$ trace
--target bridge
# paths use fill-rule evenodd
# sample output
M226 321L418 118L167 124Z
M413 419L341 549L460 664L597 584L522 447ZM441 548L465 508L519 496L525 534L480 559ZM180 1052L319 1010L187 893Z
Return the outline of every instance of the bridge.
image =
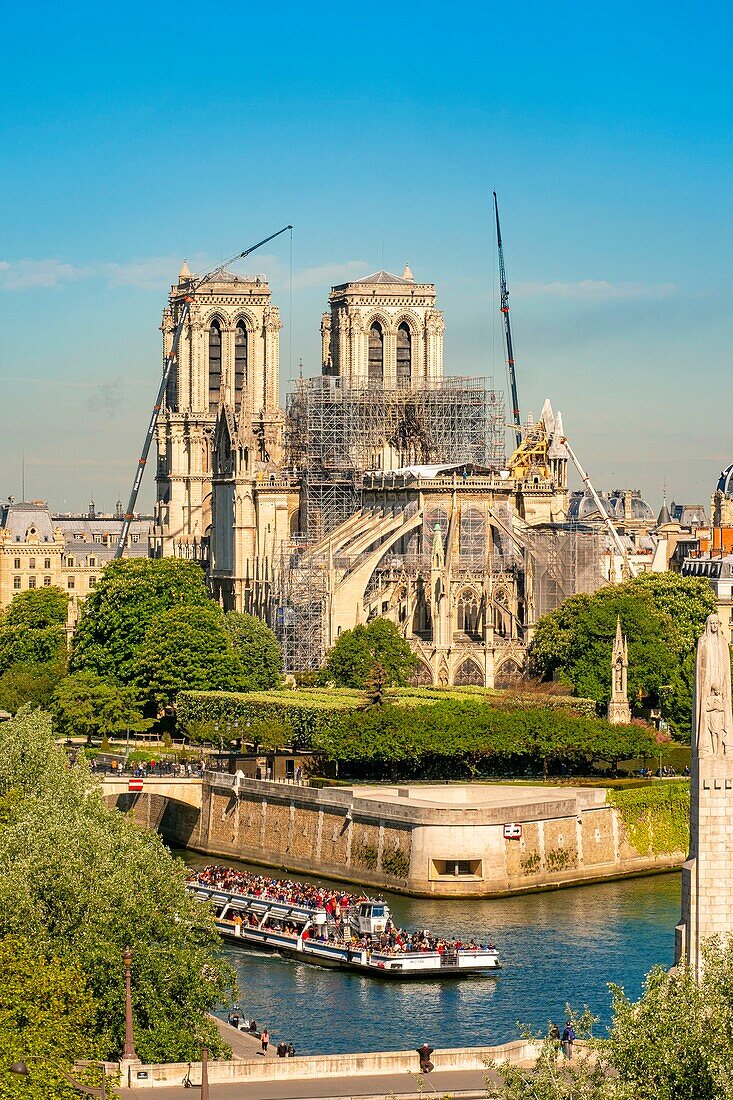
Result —
M119 807L129 810L140 800L154 796L162 797L166 800L184 804L200 811L203 803L203 788L207 779L172 776L146 776L142 779L128 775L115 776L106 774L102 782L102 789L105 799L109 801L124 798L124 803Z

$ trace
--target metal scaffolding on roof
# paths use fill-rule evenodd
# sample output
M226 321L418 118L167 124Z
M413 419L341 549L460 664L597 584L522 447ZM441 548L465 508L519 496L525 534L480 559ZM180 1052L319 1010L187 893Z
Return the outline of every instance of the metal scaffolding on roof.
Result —
M306 552L306 540L301 538L282 543L279 568L279 588L274 619L274 631L282 648L284 673L318 670L325 654L324 632L329 563L326 554L317 555Z
M602 533L589 527L575 524L556 525L525 529L522 536L532 557L531 568L534 609L534 621L558 607L570 597L579 594L589 594L597 590L603 582L601 566L604 537Z
M423 381L419 388L394 388L381 385L350 385L341 377L321 376L297 381L295 391L287 398L289 464L302 472L304 487L301 527L310 539L320 538L361 507L361 483L364 472L423 464L471 462L499 467L504 465L505 420L503 395L490 388L484 379L450 378L437 382Z

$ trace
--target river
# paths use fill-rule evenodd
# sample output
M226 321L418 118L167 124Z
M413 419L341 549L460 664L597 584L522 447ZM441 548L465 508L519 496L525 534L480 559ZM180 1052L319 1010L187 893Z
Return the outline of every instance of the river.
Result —
M328 1053L414 1048L426 1040L436 1047L492 1045L517 1038L519 1022L543 1030L552 1019L562 1028L566 1002L579 1009L586 1003L601 1020L600 1034L610 1019L608 981L619 983L633 999L639 995L645 973L656 963L669 966L673 963L674 931L680 912L680 875L674 873L495 900L441 901L385 894L397 923L408 929L425 927L444 934L495 941L504 970L499 978L478 977L461 980L390 982L320 968L227 945L222 950L238 973L242 1013L269 1027L272 1037L294 1043L299 1054ZM193 868L214 861L195 853L176 851ZM230 860L216 861L249 870L249 865Z

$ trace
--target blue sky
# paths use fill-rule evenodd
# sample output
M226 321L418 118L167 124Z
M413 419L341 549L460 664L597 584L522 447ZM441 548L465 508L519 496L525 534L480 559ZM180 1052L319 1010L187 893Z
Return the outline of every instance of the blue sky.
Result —
M69 3L5 5L0 53L4 87L0 131L0 496L20 493L20 455L26 450L26 496L47 498L56 508L78 509L94 494L99 508L126 499L160 370L160 312L183 257L201 268L233 254L288 223L293 223L293 317L289 317L289 246L287 234L248 260L244 270L267 272L286 325L281 335L283 390L302 357L306 374L319 372L319 321L332 281L409 262L418 281L435 281L446 321L446 368L450 374L490 374L506 388L490 192L499 191L522 410L538 412L545 395L562 410L568 435L598 486L639 486L657 506L665 480L670 499L707 501L720 469L733 459L731 431L733 103L729 60L733 13L730 4L540 4L300 5ZM152 482L146 483L142 502L152 502Z

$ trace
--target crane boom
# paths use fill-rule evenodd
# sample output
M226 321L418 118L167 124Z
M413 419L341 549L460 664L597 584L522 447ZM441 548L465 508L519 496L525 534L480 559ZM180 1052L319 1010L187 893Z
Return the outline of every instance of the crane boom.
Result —
M512 415L517 447L521 445L522 440L521 427L521 421L511 327L509 312L509 294L507 285L498 207L497 195L494 190L493 194L495 213L497 237L501 301L500 310L504 317L504 323L508 370L512 404Z
M604 521L614 544L622 558L625 569L632 578L638 576L638 567L630 561L628 554L611 519L603 505L601 500L591 482L589 476L584 470L566 437L562 437L560 441L565 447L584 484L588 489L601 517Z
M288 225L209 271L198 279L190 280L186 289L173 333L170 351L166 357L162 376L138 463L126 512L123 517L121 529L114 556L115 560L120 559L124 553L135 508L150 448L155 432L160 411L173 365L177 359L180 340L186 321L190 313L190 306L196 291L211 279L214 274L230 263L245 258L260 247L293 227Z

